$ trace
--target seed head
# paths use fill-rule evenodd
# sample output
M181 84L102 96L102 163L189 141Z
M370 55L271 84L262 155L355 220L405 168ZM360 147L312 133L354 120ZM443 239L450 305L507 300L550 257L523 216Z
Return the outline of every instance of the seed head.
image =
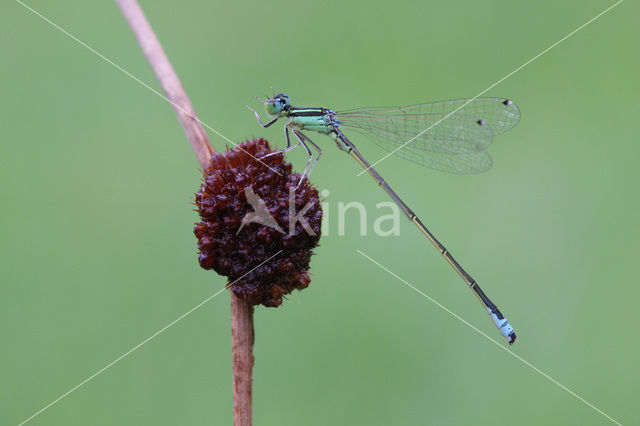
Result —
M308 271L312 251L319 243L322 214L317 190L305 178L296 190L301 175L293 173L291 164L285 162L283 154L265 156L273 151L266 140L260 138L242 143L224 153L213 153L209 166L204 171L203 182L195 197L195 203L202 222L195 224L194 233L198 239L199 263L205 269L212 269L228 278L233 292L253 305L261 304L271 307L278 307L282 302L282 297L296 289L306 288L310 282ZM274 258L253 270L251 270L279 252Z

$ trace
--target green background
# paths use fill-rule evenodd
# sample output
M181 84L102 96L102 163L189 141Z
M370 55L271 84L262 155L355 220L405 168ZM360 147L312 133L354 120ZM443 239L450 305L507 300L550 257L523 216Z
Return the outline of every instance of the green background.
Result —
M192 197L200 182L199 167L169 104L14 1L0 5L2 76L0 168L0 424L16 425L223 287L226 280L197 266ZM390 157L378 169L486 290L514 325L520 339L512 350L623 424L639 424L640 350L637 327L640 182L638 6L628 0L486 93L510 98L521 107L523 121L493 144L494 169L474 177L449 175ZM608 424L607 419L357 253L358 248L505 346L475 298L441 257L403 217L400 237L379 237L372 232L378 203L388 198L328 139L316 136L326 152L312 177L318 188L329 190L329 229L312 261L312 286L294 294L278 309L257 308L254 383L255 425ZM261 130L244 104L260 105L252 98L286 89L295 105L344 109L367 105L391 106L474 96L612 4L605 1L563 2L552 1L354 2L332 0L317 2L195 2L143 1L143 6L203 121L236 142L261 135L282 144L282 128ZM199 425L232 423L229 297L224 292L29 422L34 425ZM160 88L115 3L32 0L29 5L154 88ZM368 206L368 236L360 236L356 211L348 213L346 236L337 235L337 203L359 201ZM354 141L373 162L385 152L355 134ZM209 131L215 149L222 150L226 142ZM298 151L289 157L300 168L305 157Z

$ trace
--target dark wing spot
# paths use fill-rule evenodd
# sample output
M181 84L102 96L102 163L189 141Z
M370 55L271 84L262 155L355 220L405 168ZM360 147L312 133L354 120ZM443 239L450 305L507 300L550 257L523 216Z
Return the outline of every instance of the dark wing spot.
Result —
M513 103L511 100L507 99L506 99L501 103L507 106L510 105L514 104Z

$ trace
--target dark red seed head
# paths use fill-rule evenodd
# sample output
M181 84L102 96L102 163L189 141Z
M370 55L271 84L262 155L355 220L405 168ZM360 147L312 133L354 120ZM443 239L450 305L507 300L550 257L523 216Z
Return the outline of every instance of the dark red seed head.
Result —
M202 222L195 224L194 233L198 239L199 263L205 269L212 269L228 278L233 292L254 305L260 304L275 307L282 303L282 297L296 289L306 288L310 282L308 271L312 251L319 243L322 214L317 190L305 179L296 190L301 175L293 173L291 164L285 162L282 154L263 157L273 151L266 140L261 138L243 143L223 153L213 153L209 167L204 171L203 182L195 197L195 203ZM266 260L280 251L273 259ZM304 214L295 219L304 209Z

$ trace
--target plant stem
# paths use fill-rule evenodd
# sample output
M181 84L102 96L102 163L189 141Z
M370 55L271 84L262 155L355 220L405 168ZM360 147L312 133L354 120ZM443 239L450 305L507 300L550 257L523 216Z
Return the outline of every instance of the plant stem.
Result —
M163 89L172 105L174 110L190 144L200 163L203 168L209 163L213 150L202 126L195 113L192 105L180 81L163 50L161 45L142 10L136 0L116 0L125 18L129 24Z
M184 89L143 12L136 0L116 0L116 1L156 75L174 110L192 148L203 169L207 167L211 156L214 151ZM232 349L233 371L233 410L234 426L250 426L252 421L252 379L254 331L253 324L253 307L230 292L231 302Z
M231 290L231 315L233 371L233 417L235 426L250 426L252 423L252 369L254 362L254 358L252 353L254 340L253 315L253 307L244 300L238 297Z

